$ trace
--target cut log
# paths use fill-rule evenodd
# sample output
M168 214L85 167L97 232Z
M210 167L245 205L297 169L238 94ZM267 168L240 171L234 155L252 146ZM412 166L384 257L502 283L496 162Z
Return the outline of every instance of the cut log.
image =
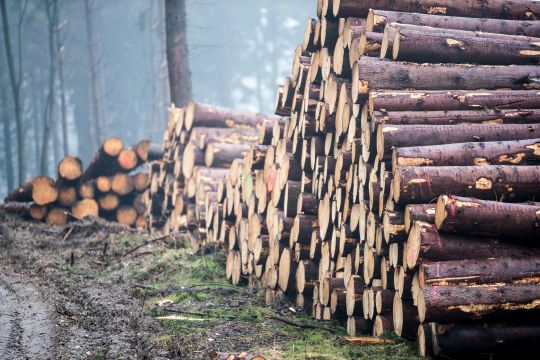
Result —
M57 203L62 206L65 207L70 207L78 200L78 196L77 189L75 186L63 186L58 189L58 194Z
M250 144L238 144L216 143L211 143L206 147L205 160L206 167L225 168L230 167L232 163L236 159L242 159L250 150Z
M82 162L79 158L71 156L67 156L60 161L58 165L58 176L65 182L70 182L77 181L81 176L83 172L83 166Z
M455 1L450 2L442 0L408 0L404 1L386 0L333 0L332 10L335 17L363 17L368 15L370 9L381 9L406 12L453 16L464 16L478 18L492 18L513 19L536 20L540 17L540 4L526 0L518 0L510 3L504 0L488 0L487 2Z
M105 193L107 194L100 195L97 200L99 205L99 208L105 211L109 212L114 210L119 206L120 202L119 196L113 193ZM156 206L157 206L161 208L161 204L160 204L156 202Z
M81 177L81 182L85 182L89 180L97 178L99 176L109 176L114 174L118 168L117 157L124 148L124 144L122 140L116 137L111 137L104 141L100 149L96 154L91 162Z
M538 95L538 91L530 90L502 90L490 91L486 90L468 91L461 90L447 91L382 91L372 91L369 95L369 110L371 114L375 111L429 111L460 110L503 109L513 108L528 109L536 109L540 108L540 99Z
M35 204L40 205L47 205L52 203L56 201L58 197L58 191L55 184L54 180L50 178L42 176L39 176L32 180L31 187L31 197Z
M393 182L393 195L395 204L416 203L429 203L441 194L447 193L487 200L502 200L516 202L531 200L540 196L540 166L476 166L454 167L429 167L398 167L394 173Z
M497 317L512 316L525 312L529 315L537 318L540 311L540 304L538 300L540 296L540 288L537 284L511 285L498 285L462 286L429 286L420 291L418 297L418 317L421 322L449 322L470 319L480 319L492 315Z
M532 247L525 247L501 241L498 239L438 233L434 225L418 222L416 222L410 232L406 245L406 256L404 256L404 261L408 269L414 269L420 262L429 261L445 261L469 259L481 259L506 257L511 258L520 258L534 256L540 256L540 249Z
M53 206L48 211L45 220L48 225L57 225L61 226L67 224L68 220L68 214L65 208L61 207Z
M185 127L188 132L194 127L238 128L244 128L248 127L253 128L267 120L273 118L263 114L242 111L220 107L200 104L191 101L187 107L185 115Z
M163 157L163 150L161 145L147 140L142 140L134 147L137 154L141 162L147 162L161 160Z
M137 219L138 215L136 209L131 206L127 205L123 205L119 207L118 208L116 212L116 220L121 224L127 225L130 226L134 225Z
M363 56L353 65L352 86L352 101L357 104L359 97L367 97L368 91L381 89L394 90L414 89L419 90L458 90L497 89L501 88L521 90L535 89L539 88L540 68L533 65L519 65L497 66L456 64L421 64L393 61Z
M419 270L419 285L422 289L428 286L437 286L460 285L465 284L474 285L494 283L517 284L536 284L540 283L540 257L524 257L522 258L502 258L480 259L436 262L430 262L421 264Z
M97 202L93 199L84 199L73 205L72 209L72 213L75 218L79 219L83 219L87 217L98 217L99 213L99 208Z
M420 352L423 356L452 357L468 356L475 354L509 354L519 357L524 356L528 357L536 352L536 343L540 335L540 326L533 324L482 323L472 324L440 324L432 323L421 325L426 330L418 332L424 334L423 338L419 338Z
M377 154L381 160L389 160L391 156L391 150L394 148L433 145L487 141L506 141L530 139L538 138L538 133L540 133L540 124L532 124L528 125L522 124L498 125L492 124L462 124L460 125L441 125L433 126L417 125L403 126L399 125L379 126L377 130Z
M526 204L511 204L492 201L486 201L465 197L460 197L452 195L441 195L437 202L435 218L435 225L439 231L496 237L511 238L516 241L534 241L540 239L540 206Z
M134 181L131 176L126 174L119 173L114 175L111 182L111 190L115 193L120 196L124 196L132 192L134 188Z
M370 9L367 17L366 26L367 31L373 31L382 32L387 24L394 23L411 24L439 28L472 31L479 31L487 33L494 33L514 35L520 35L536 37L540 36L540 25L537 21L497 19L448 16L392 11Z
M540 138L534 138L536 139L524 140L473 143L465 143L412 147L402 147L394 149L392 157L392 163L393 169L399 166L421 166L425 165L434 166L461 166L484 165L536 165L540 164Z
M87 182L80 184L78 188L78 192L79 196L83 199L92 199L96 197L96 194L95 181L92 180Z
M404 218L405 228L406 232L409 233L413 225L416 221L434 224L435 220L435 216L436 204L408 204L405 208Z
M539 39L513 35L506 35L469 31L444 29L406 24L392 24L397 30L393 42L391 55L394 60L437 63L441 62L450 63L470 63L496 65L527 64L537 64L540 59L540 52L537 44ZM383 47L381 57L385 56Z
M139 159L137 154L135 150L131 149L123 149L119 154L117 159L119 167L123 172L128 172L134 169L138 166L139 162Z
M372 113L370 126L371 125L372 132L379 124L392 125L451 125L467 123L472 124L535 124L540 122L540 110L532 109L528 110L508 109L497 109L495 110L462 110L454 111L450 110L444 111L413 111L391 112L384 112L376 111Z

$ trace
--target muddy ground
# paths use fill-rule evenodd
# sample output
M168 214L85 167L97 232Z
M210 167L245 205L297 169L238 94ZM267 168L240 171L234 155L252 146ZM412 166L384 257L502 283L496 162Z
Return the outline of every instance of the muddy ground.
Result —
M0 211L0 359L208 359L210 352L261 354L269 359L296 359L415 358L415 351L410 344L392 337L394 344L351 347L342 340L344 328L335 322L317 323L285 299L269 307L264 306L263 292L245 287L233 287L224 280L223 254L214 251L195 255L190 247L190 234L180 234L162 238L130 230L115 224L98 221L75 222L63 227L52 227ZM272 319L273 314L316 328L307 329L289 325Z

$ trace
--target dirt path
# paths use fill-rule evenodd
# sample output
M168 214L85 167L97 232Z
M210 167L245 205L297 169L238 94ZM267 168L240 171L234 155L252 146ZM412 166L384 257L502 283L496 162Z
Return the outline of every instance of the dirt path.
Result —
M0 359L54 359L55 314L53 306L43 296L39 288L28 282L22 277L4 274L0 274Z

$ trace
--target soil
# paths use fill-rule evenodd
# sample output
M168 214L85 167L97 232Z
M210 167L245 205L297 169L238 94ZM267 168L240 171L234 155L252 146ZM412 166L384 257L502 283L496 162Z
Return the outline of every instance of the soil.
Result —
M92 222L72 224L65 227L53 227L38 223L24 221L16 216L0 213L0 359L123 359L166 358L167 353L161 354L153 347L152 338L159 330L159 325L143 311L144 306L141 300L133 296L133 289L125 277L126 264L118 260L116 254L125 247L126 235L133 236L129 231L115 225L105 226Z

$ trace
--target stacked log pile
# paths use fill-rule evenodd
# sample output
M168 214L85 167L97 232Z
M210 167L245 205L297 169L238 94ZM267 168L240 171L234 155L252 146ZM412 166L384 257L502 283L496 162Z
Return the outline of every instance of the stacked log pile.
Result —
M236 164L235 160L242 159L250 149L250 145L258 143L259 131L265 123L273 123L278 117L256 113L200 104L192 101L185 107L177 108L173 105L169 110L169 117L167 129L164 135L163 150L163 158L151 164L150 187L145 194L145 203L148 215L147 224L150 230L159 230L167 234L174 233L186 229L196 232L197 246L203 246L207 241L213 242L215 234L211 223L221 220L221 208L218 204L223 193L219 188L221 181Z
M540 162L540 48L540 3L533 1L417 1L318 0L318 19L309 19L303 43L296 48L291 76L278 89L275 114L285 117L261 127L259 139L240 160L232 161L227 177L217 185L215 198L206 208L207 234L227 250L226 276L235 284L246 282L252 286L266 288L268 302L285 295L294 296L297 305L310 310L317 319L342 319L351 335L366 333L378 335L388 331L417 342L423 356L525 351L539 338L540 250L534 240L540 239L540 204Z
M72 219L82 219L89 216L103 218L137 228L144 228L146 221L146 207L144 201L143 194L150 185L149 172L142 166L149 161L163 156L160 146L145 140L140 142L131 148L125 148L123 141L115 136L105 140L88 167L84 170L82 161L78 157L67 156L59 162L57 169L57 179L40 176L10 192L4 201L9 204L15 202L24 207L26 214L33 219L43 221L52 225L63 225Z

